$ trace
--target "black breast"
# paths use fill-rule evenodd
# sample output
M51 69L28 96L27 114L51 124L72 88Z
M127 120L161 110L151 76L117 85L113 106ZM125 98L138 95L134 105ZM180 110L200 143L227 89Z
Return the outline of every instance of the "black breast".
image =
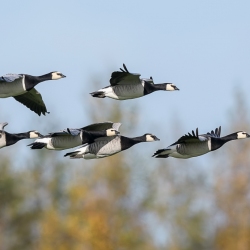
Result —
M224 141L220 138L215 138L211 137L211 151L217 150L218 149L226 143L226 141Z
M35 87L39 82L36 78L36 77L28 75L25 75L25 85L26 91L28 91Z
M142 94L146 95L151 93L155 91L155 89L154 85L150 83L145 81L144 88L144 93Z
M120 139L121 137L121 151L124 150L125 150L131 147L138 142L133 141L131 138L126 138L128 137L121 136Z
M20 138L16 136L14 135L16 134L10 134L7 132L5 132L6 144L6 146L9 146L14 144L21 139L22 138Z

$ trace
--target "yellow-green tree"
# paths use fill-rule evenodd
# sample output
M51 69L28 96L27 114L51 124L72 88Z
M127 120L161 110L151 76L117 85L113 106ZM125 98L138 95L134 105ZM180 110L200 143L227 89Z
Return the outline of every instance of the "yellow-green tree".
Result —
M226 154L222 161L220 161L216 170L215 178L216 188L215 193L217 209L217 217L221 223L218 226L215 237L215 243L216 249L239 250L246 250L250 248L250 202L249 198L250 190L250 145L248 140L236 141L226 145L227 148L224 153ZM244 130L249 133L250 131L249 113L242 93L238 93L236 97L236 104L230 115L231 115L230 130L235 131Z

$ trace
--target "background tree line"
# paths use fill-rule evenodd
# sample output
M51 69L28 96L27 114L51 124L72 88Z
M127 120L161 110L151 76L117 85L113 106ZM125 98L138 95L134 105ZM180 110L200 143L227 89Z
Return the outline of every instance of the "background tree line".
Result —
M105 159L88 161L82 160L70 160L58 156L57 152L51 152L44 150L29 152L22 167L17 168L14 163L15 157L21 157L17 154L20 144L1 150L0 179L0 250L33 249L44 250L48 249L69 250L146 249L192 250L197 249L231 249L248 250L250 246L250 206L249 191L250 179L249 156L250 144L248 140L233 142L206 157L207 161L202 163L194 158L186 161L175 159L160 160L151 158L152 151L147 148L157 148L156 144L152 146L145 143L134 147L127 151ZM88 105L89 119L90 123L108 120L124 123L121 128L122 133L128 136L140 135L140 130L134 132L138 119L136 107L129 106L126 110L122 110L118 101L112 106L109 102L92 100L92 105ZM235 98L235 104L228 119L228 127L222 129L223 136L225 131L250 130L249 117L243 94L239 93ZM154 133L161 138L155 127L153 131L142 131ZM109 110L108 114L99 110ZM176 124L172 124L172 128L176 128Z

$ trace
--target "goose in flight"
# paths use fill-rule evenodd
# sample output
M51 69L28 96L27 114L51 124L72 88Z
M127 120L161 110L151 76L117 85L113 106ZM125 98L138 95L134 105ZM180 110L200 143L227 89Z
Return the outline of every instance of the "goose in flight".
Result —
M221 131L221 127L220 127L209 133L200 135L198 133L198 127L195 132L189 133L179 138L177 141L166 148L157 150L153 156L153 157L158 158L164 158L171 157L185 159L202 155L207 153L218 149L228 142L233 140L249 138L250 136L249 134L243 131L239 131L220 138Z
M108 97L114 99L121 100L132 99L144 96L152 93L159 90L172 91L179 90L174 84L170 83L166 83L154 84L152 76L149 79L145 78L140 78L140 74L130 73L124 63L123 65L124 69L120 68L121 71L116 71L111 74L110 85L97 91L90 93L93 97L103 98Z
M70 156L71 159L78 158L91 159L95 159L107 157L118 153L131 147L136 144L143 142L151 142L160 140L154 135L148 133L141 136L132 138L127 137L119 135L115 136L98 138L93 143L85 145L82 147L66 154L63 156Z
M110 136L118 135L119 134L118 130L122 123L105 122L97 123L86 126L82 128L76 129L72 129L68 128L62 131L51 133L47 135L37 139L32 143L27 146L31 146L31 149L40 149L45 148L51 150L62 150L71 148L79 146L83 144L95 142L94 141L96 138Z
M49 80L56 80L66 77L61 73L56 71L40 76L33 76L25 74L7 74L0 77L0 98L14 97L17 101L21 103L40 116L42 114L48 113L46 107L44 103L41 95L34 87L41 82Z
M8 125L8 123L6 122L4 123L0 123L0 148L1 148L12 145L23 139L30 139L37 138L42 135L38 132L39 131L34 130L26 132L20 133L14 133L16 134L9 133L4 130L4 127Z

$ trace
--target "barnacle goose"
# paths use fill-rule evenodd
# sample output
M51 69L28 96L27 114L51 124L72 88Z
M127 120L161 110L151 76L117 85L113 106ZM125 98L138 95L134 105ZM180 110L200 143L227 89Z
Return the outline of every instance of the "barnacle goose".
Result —
M152 76L149 79L145 78L140 78L140 74L130 73L124 63L123 65L124 69L120 68L121 71L116 71L111 74L110 82L111 86L108 86L97 91L90 93L93 97L103 98L108 97L113 99L122 100L137 98L146 95L150 94L155 91L161 90L170 91L179 90L174 84L168 83L154 84Z
M0 98L14 97L18 101L40 116L42 114L48 113L46 107L44 103L41 95L34 87L41 82L49 80L56 80L66 77L61 73L56 71L40 76L33 76L25 74L7 74L0 77Z
M79 146L83 144L88 143L94 142L94 139L101 137L108 136L113 136L119 134L118 130L122 123L105 122L101 122L103 123L98 123L92 124L82 128L76 129L72 129L68 128L62 131L58 132L51 133L48 135L40 137L42 138L37 139L32 143L27 146L31 146L31 149L40 149L45 148L51 150L62 150L71 148Z
M1 148L12 145L19 141L19 140L26 139L30 139L37 138L42 135L37 131L34 130L22 133L20 133L12 134L5 131L4 132L4 127L9 124L6 122L4 123L0 123L0 148Z
M188 133L180 138L174 143L168 147L163 149L156 151L153 157L160 158L165 158L169 157L180 158L184 159L199 156L218 149L226 143L232 140L242 139L249 138L250 136L249 134L243 131L239 131L220 138L221 131L221 127L214 129L216 130L206 134L198 135L198 129L197 127L196 132L192 131L192 134Z
M93 143L85 145L82 147L72 152L70 152L64 155L65 156L70 156L71 159L75 158L94 159L107 157L113 155L129 148L138 143L145 142L151 142L160 140L154 135L149 133L138 137L131 138L123 136L118 135L118 136L109 137L105 137L96 139Z

